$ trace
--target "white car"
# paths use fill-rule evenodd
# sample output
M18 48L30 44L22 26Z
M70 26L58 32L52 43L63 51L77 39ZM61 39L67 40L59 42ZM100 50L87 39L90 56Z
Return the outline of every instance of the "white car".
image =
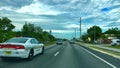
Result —
M34 56L38 54L43 54L44 52L44 44L43 44L39 42L34 38L23 37L20 37L16 38L12 38L3 43L0 44L0 56L3 60L4 59L7 57L15 57L22 58L26 58L30 60L33 59Z
M112 46L116 45L120 45L120 39L113 39L112 41L111 39L111 44Z

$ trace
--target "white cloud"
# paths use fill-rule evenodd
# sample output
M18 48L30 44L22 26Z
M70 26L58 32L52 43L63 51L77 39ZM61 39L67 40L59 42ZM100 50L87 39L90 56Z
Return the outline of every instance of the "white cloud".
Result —
M79 28L79 25L75 24L68 24L65 26L63 26L70 29L73 28Z
M0 10L6 10L11 11L13 9L10 7L0 7Z
M25 22L31 22L29 23L37 22L35 23L40 22L46 22L48 20L37 18L31 18L21 19L23 20L19 19L11 18L12 20L16 21L20 22L18 21Z
M23 26L23 24L19 23L13 23L11 24L15 25L15 27L14 31L21 31L21 30Z
M120 19L119 19L115 22L119 22L120 24Z
M63 12L52 10L52 8L51 10L52 6L45 5L41 3L37 2L31 4L30 5L24 6L17 10L16 12L25 13L37 15L54 15L61 14Z
M73 32L73 30L52 30L53 33L69 33ZM49 32L51 30L44 30Z
M39 25L45 30L49 31L49 29L53 29L51 30L55 33L72 33L74 30L74 28L78 30L76 31L79 32L79 17L82 17L82 32L86 32L88 28L92 27L94 25L100 26L103 30L106 30L111 27L110 25L116 26L114 25L120 23L120 11L119 13L120 8L119 7L115 8L120 4L120 1L118 0L84 0L44 0L45 3L42 3L44 2L38 0L34 0L34 2L30 4L28 4L24 6L22 4L21 8L9 7L8 6L0 7L0 17L5 16L9 18L14 22L12 23L16 26L16 30L21 30L21 29L25 22L26 21L36 25L36 24ZM105 12L102 11L103 8L109 8L109 11ZM5 11L2 11L3 10Z

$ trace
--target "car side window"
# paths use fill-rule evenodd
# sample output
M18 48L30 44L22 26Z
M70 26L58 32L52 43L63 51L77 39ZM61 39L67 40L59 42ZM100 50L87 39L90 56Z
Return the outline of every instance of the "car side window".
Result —
M31 39L30 42L32 44L39 44L40 42L35 39Z
M33 39L31 39L30 42L32 44L36 44L35 40Z
M37 45L38 44L41 43L36 39L34 39Z

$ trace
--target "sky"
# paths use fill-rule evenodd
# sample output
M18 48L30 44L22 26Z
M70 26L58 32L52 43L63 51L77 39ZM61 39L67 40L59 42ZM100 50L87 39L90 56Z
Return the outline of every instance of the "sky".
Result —
M118 27L120 30L120 0L1 0L0 3L0 18L4 17L8 17L12 22L12 24L16 26L15 31L20 31L22 27L25 23L26 22L28 22L35 25L35 26L39 26L42 27L43 30L46 31L52 30L52 33L55 37L60 38L65 38L70 39L76 36L78 39L79 37L79 32L80 24L79 26L80 18L81 16L81 22L82 34L85 34L87 30L88 29L93 26L95 25L100 27L102 30L104 32L110 28L114 27Z

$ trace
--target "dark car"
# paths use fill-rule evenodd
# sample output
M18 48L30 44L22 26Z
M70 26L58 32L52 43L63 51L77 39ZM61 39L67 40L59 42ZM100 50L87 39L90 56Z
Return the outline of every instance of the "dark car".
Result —
M75 42L73 41L69 41L70 44L75 44Z

